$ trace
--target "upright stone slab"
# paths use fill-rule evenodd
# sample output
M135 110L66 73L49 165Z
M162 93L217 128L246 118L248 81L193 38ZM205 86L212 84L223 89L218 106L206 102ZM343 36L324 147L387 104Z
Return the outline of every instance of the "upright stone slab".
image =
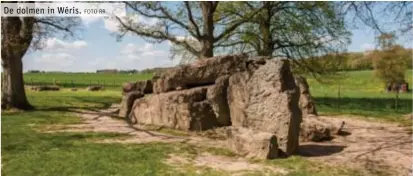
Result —
M217 118L219 124L223 126L227 126L231 125L231 121L228 103L227 98L227 92L229 75L225 75L220 77L216 80L214 85L209 87L207 93L207 99L208 101L211 105L215 115Z
M122 101L119 110L119 116L122 117L126 118L129 114L131 112L133 103L135 100L144 96L140 91L132 91L127 93L122 97Z
M136 89L141 92L145 94L148 94L153 93L153 87L152 80L145 80L141 81L137 81L136 84Z
M290 66L288 60L278 59L269 60L264 64L255 69L240 73L233 74L229 79L228 98L232 123L233 126L239 126L249 128L260 131L273 133L277 136L279 148L287 155L291 155L298 149L300 124L302 120L302 114L299 105L299 91L295 83L294 78L290 70Z
M167 92L179 89L187 89L189 88L214 84L216 79L221 76L225 75L229 75L238 72L246 70L247 55L228 55L226 56L219 56L201 60L191 65L185 65L168 69L157 76L153 81L153 88L154 93L160 93Z
M305 117L309 115L315 115L317 116L316 104L312 96L311 95L309 86L307 81L305 77L300 76L296 76L295 79L296 84L298 87L300 91L300 97L299 104L303 114L303 117Z

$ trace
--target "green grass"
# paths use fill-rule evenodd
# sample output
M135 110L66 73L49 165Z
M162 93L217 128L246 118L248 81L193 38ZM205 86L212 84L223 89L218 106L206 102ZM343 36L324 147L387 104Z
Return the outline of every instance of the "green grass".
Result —
M342 73L339 78L335 77L325 79L327 83L322 83L318 82L314 79L309 78L308 81L310 86L310 90L316 101L317 108L321 114L349 114L361 116L371 116L390 121L402 121L401 116L412 112L412 93L400 93L399 98L398 109L396 110L394 106L395 102L395 93L386 93L384 90L384 84L375 76L373 71L352 71ZM406 80L408 81L410 90L412 87L412 70L408 70L406 73ZM339 84L340 86L340 99L338 96Z
M48 125L80 123L81 119L71 114L71 109L75 108L86 109L94 109L107 107L112 103L121 101L119 91L87 92L72 92L68 91L52 92L36 92L28 91L28 100L38 108L33 111L2 111L1 121L2 135L1 151L2 157L2 175L85 175L218 175L230 175L230 173L209 168L190 165L175 167L168 165L163 162L170 153L185 154L193 157L200 153L207 152L217 155L232 157L236 155L226 149L208 148L179 143L171 144L150 143L144 144L104 144L91 142L106 138L122 138L126 135L111 133L71 132L59 133L42 133L38 131ZM307 173L307 170L312 164L304 158L299 158L301 165L292 171L295 173ZM279 163L283 163L285 167L297 164L296 160L282 160L272 163L278 167ZM319 173L336 173L336 168L323 167ZM320 175L316 172L308 171L312 175Z
M228 175L229 173L212 169L190 165L177 168L167 165L163 162L169 153L183 153L193 157L201 152L207 152L218 155L233 157L233 153L224 149L198 147L185 144L161 144L157 143L139 144L101 144L90 142L105 138L120 138L126 136L112 133L41 133L36 130L41 129L47 125L79 123L81 119L70 114L72 109L95 109L109 107L112 103L121 101L119 88L124 82L150 78L152 75L102 74L25 74L25 80L40 80L47 84L52 83L53 77L57 80L75 80L77 87L87 86L90 80L105 80L105 82L115 81L115 91L111 90L96 92L79 91L73 92L66 90L55 92L41 92L27 91L29 101L38 108L33 111L22 112L18 111L2 111L1 124L2 130L2 175L139 175ZM337 91L338 79L330 80L329 84L320 84L313 79L309 79L311 91L317 102L317 107L321 114L349 114L371 116L390 121L400 121L400 116L412 112L412 100L411 93L400 95L400 105L397 112L392 107L394 94L383 93L383 84L375 77L371 71L358 71L356 72L347 72L345 79L340 80L342 87L341 92L340 109L337 105ZM285 168L291 171L290 175L361 175L358 171L342 167L332 167L308 160L302 157L295 156L290 158L270 161L258 161L275 166ZM411 86L411 69L407 74ZM255 172L250 175L261 175Z

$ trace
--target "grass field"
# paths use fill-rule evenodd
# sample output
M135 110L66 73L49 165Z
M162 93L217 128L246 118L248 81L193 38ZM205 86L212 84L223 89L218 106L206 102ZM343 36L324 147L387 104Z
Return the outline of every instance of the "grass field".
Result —
M197 147L182 143L166 144L155 143L139 144L99 144L91 142L92 140L122 137L122 135L107 133L44 133L37 131L49 125L79 123L80 119L70 114L70 108L85 109L108 107L111 103L120 101L119 91L89 92L71 92L66 90L58 92L29 92L28 97L30 102L36 106L38 110L25 112L13 111L2 111L2 141L1 145L2 153L2 175L40 175L49 176L60 175L64 176L68 175L209 175L229 175L229 173L202 167L188 166L180 168L173 167L164 163L167 155L173 153L178 154L193 155L199 152ZM304 175L326 176L333 175L360 175L359 171L342 167L332 167L316 162L310 161L298 155L290 158L270 161L257 161L265 164L284 168L289 170L291 176ZM225 152L214 152L226 155ZM251 175L261 175L252 173Z
M104 85L107 89L118 90L125 82L132 81L148 79L152 78L152 74L129 74L121 73L117 74L101 73L24 73L24 80L26 85L52 85L55 79L57 85L61 87L72 88L74 87L79 88L84 88L90 85Z
M380 79L375 76L373 71L353 71L351 72L344 72L338 77L329 78L324 81L327 83L320 83L313 79L308 79L312 95L315 97L317 103L317 107L320 112L326 114L349 114L365 116L371 116L385 119L393 121L400 121L401 116L412 112L412 93L400 93L399 95L398 110L394 108L396 93L387 93L383 90L385 86ZM408 70L406 73L406 79L408 82L411 90L412 82L412 70ZM340 86L340 99L338 96L339 84Z

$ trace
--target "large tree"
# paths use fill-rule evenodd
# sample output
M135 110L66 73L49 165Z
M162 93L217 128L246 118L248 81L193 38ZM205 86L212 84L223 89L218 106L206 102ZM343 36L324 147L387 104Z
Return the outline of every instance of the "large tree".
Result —
M285 2L287 1L271 2L268 1L262 2L243 2L242 10L249 11L256 9L262 9L259 13L242 25L235 33L235 35L231 35L221 46L236 47L243 50L240 52L246 52L255 55L275 57L281 57L290 59L296 64L304 69L316 72L321 72L321 68L306 62L306 60L313 57L344 50L349 41L349 34L344 25L344 18L337 13L334 4L330 2Z
M216 44L220 42L229 35L236 29L255 15L260 10L246 11L238 14L237 4L240 2L228 2L206 1L197 2L193 1L187 1L183 2L125 2L129 10L135 15L128 18L115 17L119 23L120 32L118 36L120 38L129 33L137 35L145 39L150 42L158 43L166 41L170 42L178 48L182 49L194 56L198 58L205 58L214 56L214 51ZM157 20L156 24L148 25L144 20L138 21L137 17L141 19L145 18Z
M3 73L2 78L2 108L14 108L26 110L34 108L28 101L25 93L23 77L23 66L22 57L30 50L42 49L43 44L43 39L54 36L58 36L62 37L69 36L73 36L75 31L81 22L80 18L42 17L1 17L1 30L2 28L1 37L1 56Z

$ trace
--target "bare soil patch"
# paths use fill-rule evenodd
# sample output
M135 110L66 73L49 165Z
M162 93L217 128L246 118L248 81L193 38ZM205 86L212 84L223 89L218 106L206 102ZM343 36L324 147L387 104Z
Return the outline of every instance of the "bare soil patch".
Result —
M338 125L345 121L344 131L349 132L349 135L337 136L331 141L319 143L312 142L300 143L300 155L311 160L323 161L327 164L336 165L354 166L366 171L366 173L374 175L380 174L385 175L407 175L412 172L412 137L408 129L397 124L367 121L344 116L332 117L320 116L322 119ZM183 142L205 147L220 147L224 146L223 141L191 135L187 136L182 136L162 133L156 130L148 130L127 124L123 119L118 118L114 115L117 107L113 105L110 109L97 111L90 111L80 110L75 114L83 118L83 123L81 124L48 127L42 132L79 132L83 131L104 132L111 132L129 134L130 137L118 139L106 139L98 142L140 143L157 142ZM204 166L231 171L237 172L239 168L251 168L261 170L266 168L261 165L248 163L246 159L209 155L208 154L198 156L190 162L197 166ZM172 156L167 162L173 163L190 161L184 158L178 158ZM269 170L281 174L285 171L279 170Z
M280 175L284 175L288 174L288 171L284 169L266 165L258 163L252 163L245 158L235 157L220 156L212 155L209 153L203 153L192 159L178 155L170 155L166 161L169 165L176 166L182 166L192 164L197 167L206 167L215 169L221 171L229 172L232 175L247 175L252 172L255 173L260 173L260 175L273 175L275 174Z
M350 134L339 136L328 142L319 143L309 142L300 144L300 154L315 160L320 160L330 164L349 165L358 167L366 171L371 174L400 175L407 175L412 172L412 137L407 127L401 127L400 125L381 122L366 121L345 116L333 117L328 117L322 116L321 118L338 125L345 121L344 131L349 132Z

